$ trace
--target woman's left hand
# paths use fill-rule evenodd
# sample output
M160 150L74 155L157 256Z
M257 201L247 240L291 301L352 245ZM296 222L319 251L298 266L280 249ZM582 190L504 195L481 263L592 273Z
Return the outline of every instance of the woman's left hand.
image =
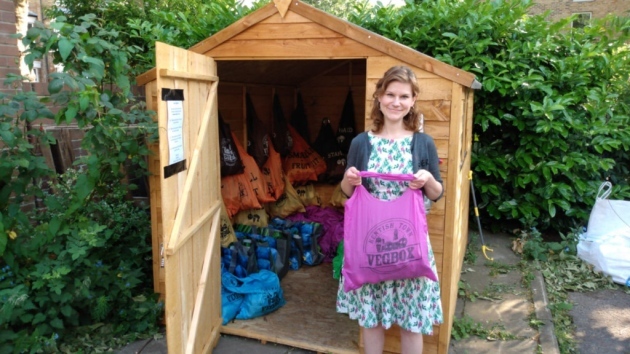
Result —
M409 182L409 188L414 189L420 189L424 187L431 179L434 179L433 175L427 170L421 169L419 171L414 174L414 180Z

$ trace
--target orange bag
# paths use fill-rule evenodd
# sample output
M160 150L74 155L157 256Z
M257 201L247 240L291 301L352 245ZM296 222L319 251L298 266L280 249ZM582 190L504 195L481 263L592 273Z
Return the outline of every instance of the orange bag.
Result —
M267 195L275 201L284 193L285 185L282 167L281 155L270 145L269 148L269 156L261 171L264 182L265 180L267 191Z
M290 183L294 185L304 184L310 181L317 181L318 175L324 173L327 168L325 160L313 149L309 145L295 130L291 125L288 126L293 142L293 146L291 151L287 157L283 160L283 170Z
M232 131L232 137L233 139L244 166L244 172L246 176L248 176L251 186L255 193L257 199L261 204L274 201L277 199L269 195L267 188L267 184L264 179L263 175L254 158L247 153L234 133Z
M241 210L256 209L262 208L261 204L258 201L247 176L244 172L240 174L227 176L221 179L221 193L229 217L231 218Z

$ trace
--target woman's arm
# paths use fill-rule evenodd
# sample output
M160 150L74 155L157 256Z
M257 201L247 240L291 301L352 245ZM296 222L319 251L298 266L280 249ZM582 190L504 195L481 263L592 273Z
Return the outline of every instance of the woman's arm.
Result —
M356 186L360 185L362 180L357 169L353 165L347 169L341 182L341 189L344 194L348 197L352 195Z

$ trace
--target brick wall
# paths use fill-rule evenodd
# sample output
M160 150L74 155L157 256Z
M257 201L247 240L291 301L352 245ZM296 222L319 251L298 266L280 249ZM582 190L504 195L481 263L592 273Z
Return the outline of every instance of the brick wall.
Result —
M17 48L17 39L9 37L16 32L16 27L15 6L13 0L0 0L0 92L14 92L14 89L5 86L3 82L9 73L19 75L19 69L18 64L19 56L19 52Z
M568 17L574 13L580 13L584 12L591 13L593 19L605 17L607 14L612 13L620 15L629 15L630 7L630 0L589 0L585 1L565 0L534 0L534 4L530 12L533 14L541 14L547 10L551 10L550 19L555 20Z

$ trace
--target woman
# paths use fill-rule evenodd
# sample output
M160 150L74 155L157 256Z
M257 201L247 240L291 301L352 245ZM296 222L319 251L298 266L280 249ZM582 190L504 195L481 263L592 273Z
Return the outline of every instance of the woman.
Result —
M341 182L341 189L348 196L352 195L356 186L363 184L372 195L382 200L392 200L401 195L406 188L421 189L425 196L435 201L443 195L443 188L436 148L432 138L426 134L418 132L420 127L419 113L414 105L419 93L419 87L414 73L406 66L396 66L389 69L377 83L371 115L374 125L371 131L361 133L353 139L348 155L348 167ZM337 299L337 311L349 314L350 318L359 320L359 325L363 328L365 353L382 353L384 344L384 331L397 323L401 329L401 346L403 354L417 354L423 351L423 334L429 335L433 334L433 325L441 324L443 320L439 284L424 277L383 282L376 284L365 284L359 289L343 292L343 276L340 281ZM413 173L414 179L409 182L386 181L370 178L361 179L359 171L405 174ZM434 256L428 239L431 268L437 274Z

